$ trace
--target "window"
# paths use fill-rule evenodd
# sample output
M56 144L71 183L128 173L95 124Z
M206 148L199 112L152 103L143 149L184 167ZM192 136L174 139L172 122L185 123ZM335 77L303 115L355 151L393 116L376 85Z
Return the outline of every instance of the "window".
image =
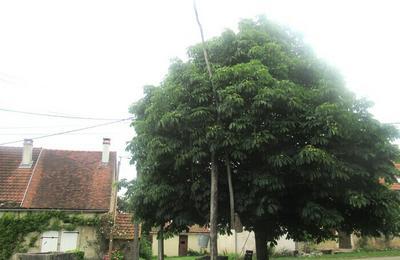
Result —
M65 252L70 250L74 250L78 248L78 238L79 232L75 231L47 231L45 232L44 232L41 238L42 239L41 246L41 252Z
M57 231L47 231L43 233L42 238L41 248L41 252L53 252L57 251L58 244L58 240L59 232Z
M68 251L69 250L73 250L77 249L78 236L78 232L74 231L62 231L61 235L60 250L62 252Z

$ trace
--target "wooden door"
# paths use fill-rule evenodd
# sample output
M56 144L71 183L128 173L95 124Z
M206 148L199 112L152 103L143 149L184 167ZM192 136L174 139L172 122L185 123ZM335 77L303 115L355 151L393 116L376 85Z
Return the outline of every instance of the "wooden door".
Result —
M351 235L344 232L339 231L338 233L339 237L339 248L342 249L351 249L352 247L351 239Z
M188 247L188 236L186 235L179 235L179 256L185 256L187 255Z

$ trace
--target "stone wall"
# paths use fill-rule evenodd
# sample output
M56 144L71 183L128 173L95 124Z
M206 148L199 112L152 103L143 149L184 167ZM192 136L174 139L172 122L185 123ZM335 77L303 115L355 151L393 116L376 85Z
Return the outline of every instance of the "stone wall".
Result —
M383 237L385 236L379 237L361 237L353 236L353 239L355 247L356 248L378 249L382 249L393 248L400 249L400 237Z
M12 260L76 260L74 254L70 253L36 253L38 254L30 253L21 253L13 256Z

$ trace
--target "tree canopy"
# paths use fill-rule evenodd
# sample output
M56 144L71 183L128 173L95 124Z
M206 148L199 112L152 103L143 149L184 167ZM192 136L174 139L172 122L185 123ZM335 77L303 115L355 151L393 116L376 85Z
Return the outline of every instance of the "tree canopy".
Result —
M231 166L235 197L235 207L246 229L256 231L257 259L267 259L266 243L275 241L284 234L296 240L310 240L320 241L334 237L334 230L372 235L383 233L397 234L399 217L399 195L389 189L389 184L395 182L396 170L393 163L399 152L397 147L391 143L399 136L395 128L380 123L368 112L369 102L359 99L345 87L345 82L337 71L317 57L303 41L300 35L287 28L272 23L263 17L256 21L243 19L237 32L228 30L206 43L214 75L211 83L208 78L201 45L190 47L188 61L174 60L163 83L156 87L146 86L144 98L133 105L131 111L135 117L132 123L136 133L129 147L141 176L134 188L132 199L136 215L151 225L162 225L168 222L172 231L179 231L192 223L207 224L210 189L210 151L215 151L221 180L219 184L220 229L229 228L229 203L225 171L226 163ZM212 85L217 93L217 100L212 97ZM385 178L385 186L379 182L380 178Z

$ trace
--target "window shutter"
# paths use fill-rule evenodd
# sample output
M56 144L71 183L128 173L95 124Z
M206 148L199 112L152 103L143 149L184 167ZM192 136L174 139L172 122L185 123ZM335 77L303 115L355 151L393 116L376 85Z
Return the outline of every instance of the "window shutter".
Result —
M78 235L79 233L76 231L62 231L61 235L60 250L61 252L65 252L70 250L74 250L77 249Z
M43 233L42 238L41 248L41 252L55 252L57 251L58 241L59 232L57 231L47 231Z

